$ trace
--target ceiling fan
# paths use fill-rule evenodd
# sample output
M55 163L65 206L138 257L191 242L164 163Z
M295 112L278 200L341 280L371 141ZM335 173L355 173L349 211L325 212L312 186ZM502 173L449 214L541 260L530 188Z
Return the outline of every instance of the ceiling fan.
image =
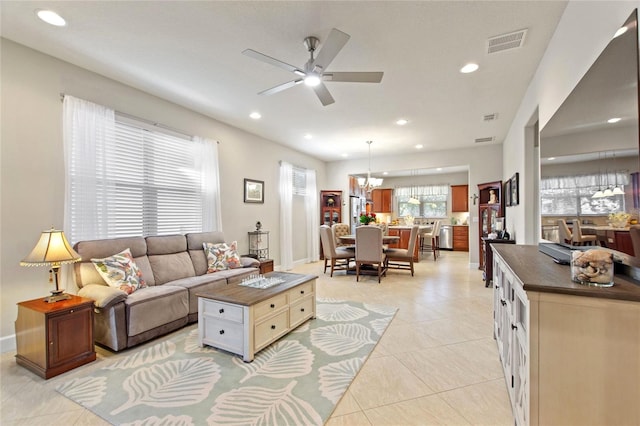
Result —
M247 49L241 52L245 55L294 73L301 78L284 83L258 93L262 95L270 95L287 89L304 82L313 89L324 107L335 102L323 81L342 82L381 83L383 72L326 72L327 68L350 38L348 34L333 28L318 55L314 59L314 53L320 42L318 38L311 36L304 38L304 44L310 54L310 58L303 68L299 68L251 49Z

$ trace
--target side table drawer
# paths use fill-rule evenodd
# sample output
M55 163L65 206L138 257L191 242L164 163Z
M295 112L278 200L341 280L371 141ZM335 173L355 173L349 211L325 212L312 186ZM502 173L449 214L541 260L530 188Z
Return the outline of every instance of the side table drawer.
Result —
M203 313L205 317L215 318L239 323L243 323L243 310L241 306L233 305L221 302L205 299L203 299Z
M203 327L204 325L203 336L203 343L241 355L243 354L243 348L244 332L243 325L238 323L221 320L209 317L205 317Z
M309 282L300 285L288 291L289 299L290 304L309 295L313 294L313 282Z
M278 311L279 310L287 306L287 295L284 293L275 296L267 300L256 305L254 309L255 321L258 322L263 318Z
M255 353L273 341L286 334L289 330L289 310L282 311L283 312L256 325L254 337L255 343L254 345Z
M297 302L290 307L290 328L294 328L308 319L315 315L315 297L311 295Z

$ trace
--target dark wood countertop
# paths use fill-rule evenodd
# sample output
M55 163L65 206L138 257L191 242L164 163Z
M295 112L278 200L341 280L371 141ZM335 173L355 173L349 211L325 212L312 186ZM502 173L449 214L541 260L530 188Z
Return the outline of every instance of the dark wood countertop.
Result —
M640 302L640 283L626 276L616 274L614 280L614 286L609 288L582 285L571 281L570 266L555 263L551 257L539 252L537 245L493 245L493 253L498 253L507 263L513 272L523 283L525 291L554 293L590 297Z

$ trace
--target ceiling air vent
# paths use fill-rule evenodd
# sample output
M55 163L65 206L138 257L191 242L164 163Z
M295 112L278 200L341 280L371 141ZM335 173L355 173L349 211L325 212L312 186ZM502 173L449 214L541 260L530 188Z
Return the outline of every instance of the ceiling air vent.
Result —
M487 122L490 121L496 120L498 117L498 113L490 113L492 114L487 114L483 116L483 120Z
M487 40L487 53L490 54L512 49L519 48L523 45L528 29L522 29L514 32L493 37Z
M475 139L474 143L481 143L490 142L494 141L494 137L486 137L482 138L479 138Z

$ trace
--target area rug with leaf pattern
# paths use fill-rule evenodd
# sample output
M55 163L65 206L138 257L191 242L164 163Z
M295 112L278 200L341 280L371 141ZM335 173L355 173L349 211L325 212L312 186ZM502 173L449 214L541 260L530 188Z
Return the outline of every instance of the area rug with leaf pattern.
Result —
M372 351L394 316L397 308L331 299L317 299L316 319L308 321L281 339L256 354L253 362L245 364L239 356L206 346L199 347L197 325L192 325L173 335L108 359L103 367L85 376L72 379L58 386L57 391L113 424L124 425L231 425L247 424L264 425L321 425L328 419L340 399Z

